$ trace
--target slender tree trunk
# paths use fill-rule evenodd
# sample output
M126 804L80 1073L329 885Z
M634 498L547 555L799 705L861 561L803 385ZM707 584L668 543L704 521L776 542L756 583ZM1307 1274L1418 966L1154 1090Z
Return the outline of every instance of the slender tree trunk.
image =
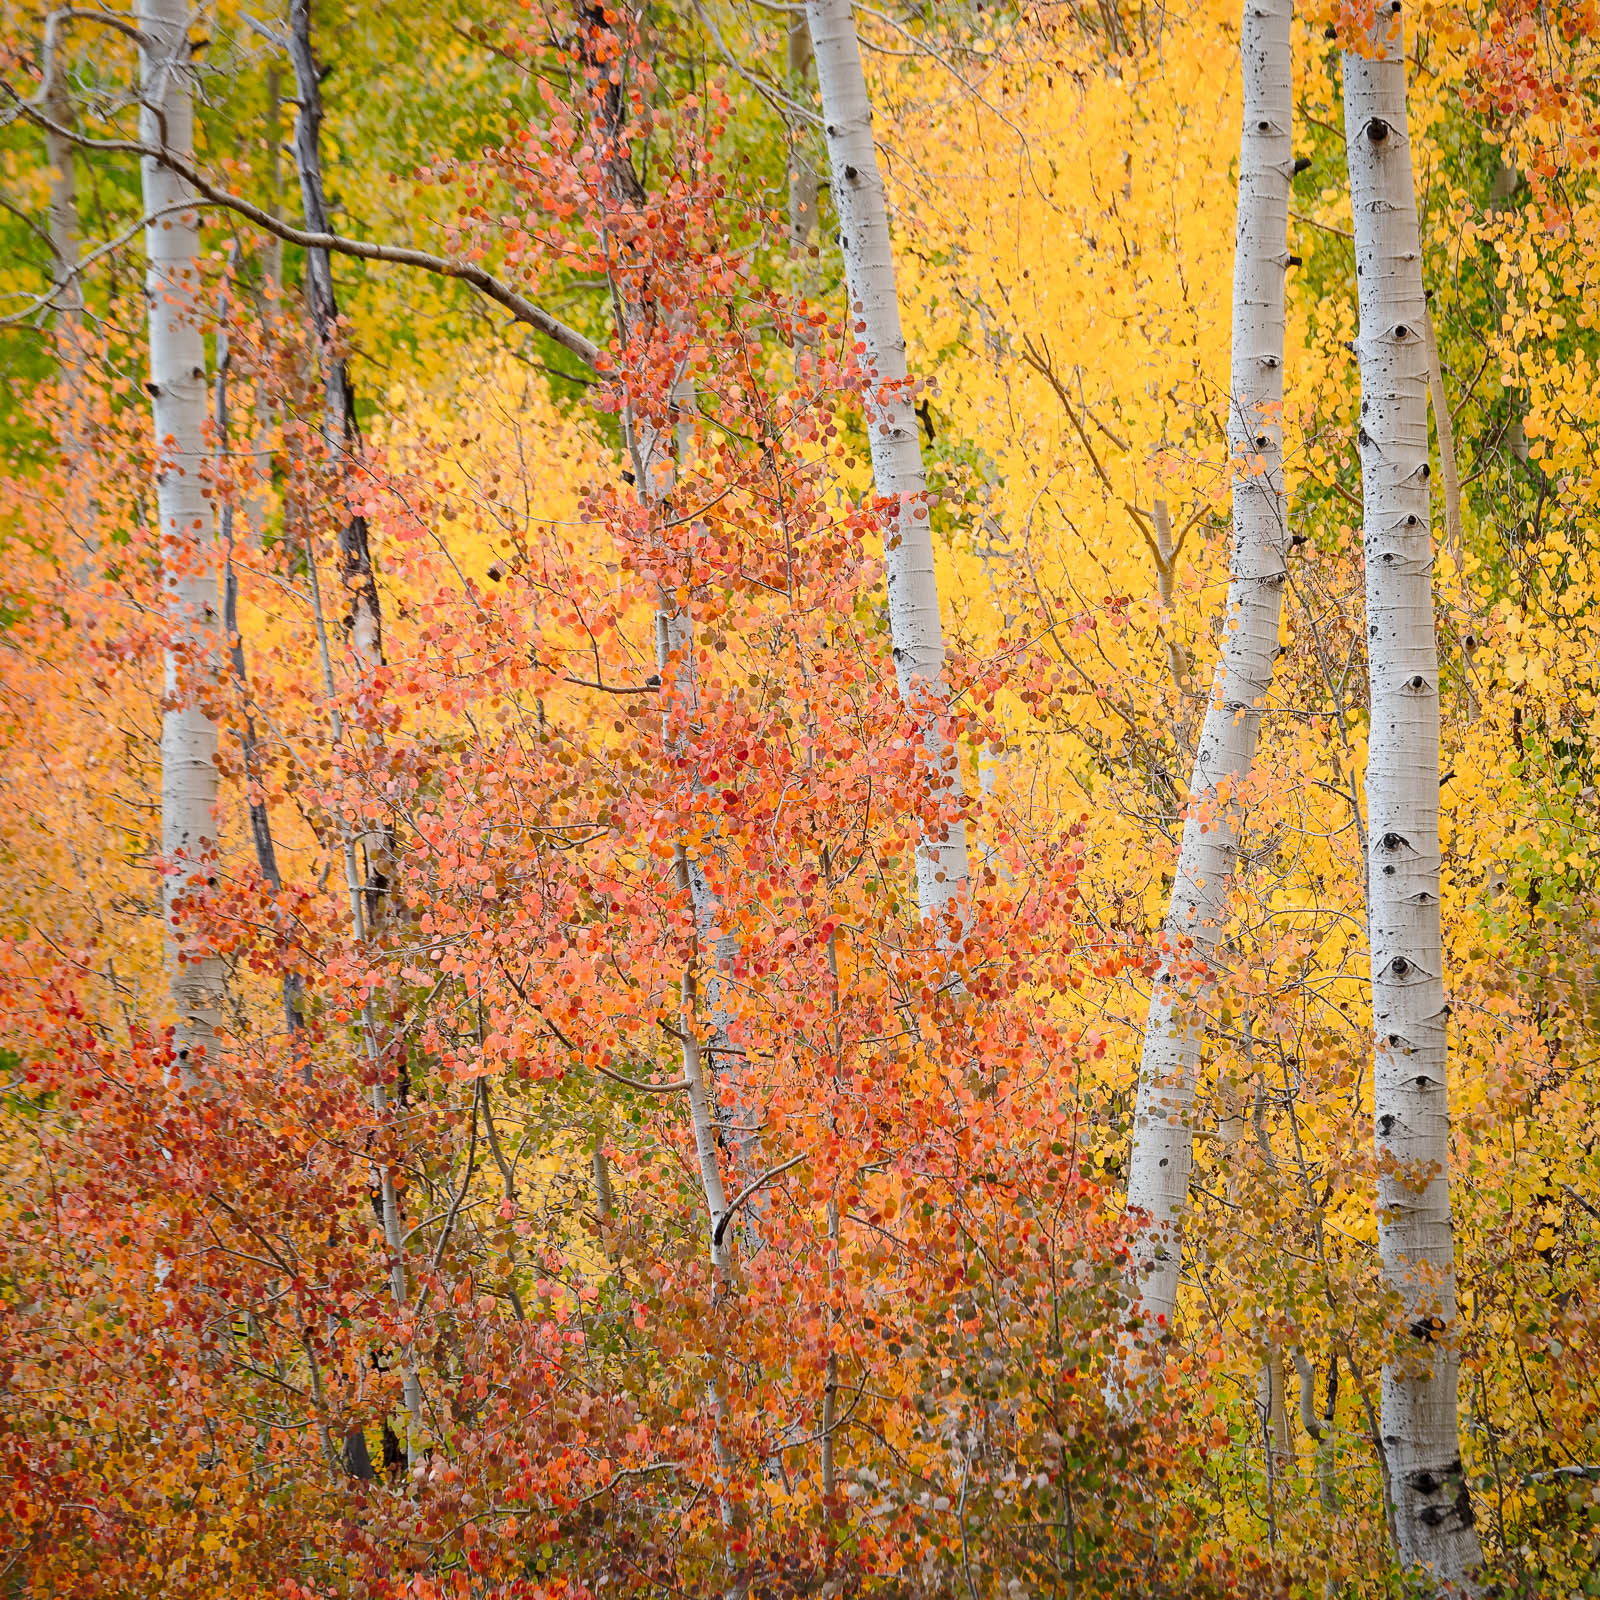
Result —
M385 1160L374 1163L379 1193L379 1213L389 1255L390 1288L397 1312L404 1315L409 1303L401 1217L393 1170ZM310 517L305 518L305 555L324 691L332 706L337 690ZM346 818L339 817L352 938L359 944L366 944L371 933L366 914L367 898L358 860L355 835ZM362 1046L372 1070L371 1105L376 1124L386 1123L389 1107L387 1088L379 1071L380 1055L375 1007L369 998L361 1012ZM423 1435L422 1391L412 1352L407 1351L402 1371L403 1398L411 1420L411 1435L407 1442L407 1457L414 1466L419 1441ZM335 705L331 712L331 730L336 744L344 739L343 718ZM348 1457L356 1471L360 1456Z
M1277 1516L1284 1482L1294 1461L1285 1398L1285 1376L1281 1353L1276 1347L1269 1345L1264 1362L1258 1371L1255 1401L1262 1442L1264 1474L1270 1543L1275 1546L1278 1538Z
M1238 786L1250 772L1276 655L1288 536L1282 460L1282 406L1288 209L1291 177L1291 0L1245 0L1242 26L1243 116L1235 263L1229 444L1234 459L1233 506L1234 530L1225 643L1198 743L1183 837L1163 933L1162 958L1151 996L1141 1062L1128 1195L1129 1208L1144 1214L1137 1247L1137 1318L1145 1339L1170 1329L1178 1291L1186 1200L1193 1153L1192 1115L1204 1027L1197 996L1181 974L1186 963L1212 960L1220 939L1239 836Z
M361 442L348 363L336 348L338 311L329 251L316 249L307 251L308 299L323 358L326 395L324 439L348 477L361 456ZM296 78L295 150L306 229L314 233L331 233L320 159L321 79L310 40L310 0L290 0L290 51ZM340 578L350 611L346 624L353 649L366 666L375 666L383 660L381 618L365 516L351 508L339 535Z
M807 0L806 6L822 103L833 196L839 220L851 329L864 350L871 388L867 416L876 491L895 508L885 530L885 556L893 653L901 695L922 721L932 790L947 797L959 784L958 757L938 706L945 694L944 652L931 527L931 510L906 359L885 201L851 0ZM917 857L918 900L922 914L934 920L942 944L957 942L967 914L968 866L965 824L958 820L923 835Z
M212 675L218 600L212 510L205 492L206 355L201 328L198 213L183 206L193 198L186 184L161 163L147 157L141 162L143 208L155 220L145 228L149 327L163 595L168 612L162 737L162 892L179 1076L187 1087L199 1085L198 1060L213 1044L221 1014L223 969L215 954L191 948L184 935L181 900L205 891L214 872L218 729L194 696L197 687ZM193 130L187 0L143 0L136 15L141 34L141 138L147 146L161 143L187 161L192 156Z
M48 214L48 234L54 259L53 276L55 291L53 298L58 333L80 333L85 308L82 287L78 275L80 252L74 145L68 138L47 128L45 137L50 186ZM70 127L73 113L57 62L44 108L52 124Z
M62 411L62 447L71 468L80 466L86 449L82 431L86 358L85 298L79 272L79 227L74 144L68 137L47 129L45 135L50 184L48 215L48 234L54 259L53 266L55 333L64 392ZM44 108L52 124L71 127L72 111L59 60L55 62Z
M325 388L324 441L348 480L362 452L348 365L336 345L338 314L329 252L313 248L307 251L308 298L322 355ZM296 80L295 154L307 231L330 232L320 158L321 80L310 41L310 0L290 0L290 52ZM340 587L350 610L343 623L360 671L372 672L383 665L381 612L364 515L348 508L338 539ZM360 944L371 941L390 912L394 872L394 839L386 827L361 836L367 866L363 875L357 861L355 833L342 818L347 884L353 935ZM381 1217L388 1252L391 1295L402 1315L409 1304L402 1219L393 1170L386 1161L377 1164ZM421 1384L413 1351L407 1351L402 1373L403 1397L411 1422L406 1454L413 1468L424 1431ZM331 699L335 686L308 525L307 550L327 692ZM376 1006L369 998L362 1011L363 1044L374 1067L381 1059ZM376 1071L371 1084L372 1115L380 1126L387 1121L390 1109L387 1085ZM336 739L344 733L336 713L333 726Z
M1428 1567L1437 1581L1468 1585L1482 1561L1458 1438L1455 1263L1448 1179L1447 1016L1440 909L1438 674L1433 610L1428 427L1429 346L1407 112L1399 0L1379 16L1374 44L1382 60L1347 52L1343 61L1347 153L1351 181L1359 308L1366 598L1371 709L1367 774L1369 927L1375 1044L1374 1085L1380 1255L1385 1284L1400 1296L1407 1335L1382 1372L1381 1428L1392 1485L1397 1539L1404 1562Z
M269 814L262 789L256 727L248 704L248 682L244 646L237 619L237 575L234 562L234 513L231 498L220 501L219 540L223 554L223 628L236 689L244 700L240 738L251 835L261 876L276 895L282 891L282 878L277 859ZM213 408L213 426L217 453L224 458L228 454L230 435L229 388L231 353L225 310L218 323ZM296 972L284 970L281 985L286 1034L293 1046L302 1028L302 985ZM304 1080L311 1082L309 1060L301 1065Z
M720 1146L725 1129L717 1096L714 1054L728 1045L723 973L732 956L732 940L721 933L721 907L703 868L680 842L674 846L675 881L690 901L696 929L696 949L681 979L679 1031L684 1083L707 1217L708 1252L718 1295L728 1286L732 1265L727 1192L722 1173ZM641 506L662 511L677 489L679 459L688 448L694 386L679 374L671 387L676 426L640 417L630 400L622 409L623 433ZM692 573L671 575L658 589L655 619L656 669L665 695L670 684L677 704L693 711L696 701L693 616L676 591L693 589ZM612 77L598 116L611 195L618 207L639 206L646 196L620 142L628 101L622 79ZM637 291L629 262L618 257L611 287L618 340L624 345L652 314ZM597 34L613 32L614 25L601 7L584 8L585 19ZM663 708L663 750L675 754L670 705ZM720 1384L712 1389L719 1424L724 1410ZM582 48L588 52L593 42L586 34ZM702 1027L709 1033L709 1052L702 1038Z
M684 1083L689 1104L691 1128L706 1207L710 1263L720 1283L726 1283L732 1264L732 1244L726 1225L728 1205L719 1152L719 1119L713 1076L708 1072L701 1037L703 999L714 1043L725 1040L726 1020L720 997L721 984L717 969L721 937L716 929L721 910L703 872L681 843L674 846L675 872L679 888L688 896L694 914L699 950L712 956L705 997L699 993L699 959L693 960L683 975L679 1027ZM657 673L663 685L675 684L678 698L692 704L695 696L692 617L664 587L659 591L655 624ZM629 406L623 417L633 463L637 491L644 505L660 508L670 499L676 486L676 462L668 430L641 425ZM670 713L663 713L663 741L671 749ZM619 305L619 333L626 339L625 313Z
M788 224L791 244L798 247L809 246L816 231L820 180L808 153L800 142L806 137L803 125L791 125L787 175L788 183ZM809 84L812 61L811 37L804 16L796 11L789 16L786 40L786 82L791 98L803 101Z
M276 407L258 397L254 418L253 481L242 502L248 538L254 539L258 547L263 541L267 517L277 424ZM266 152L267 186L273 215L282 215L281 115L282 101L279 69L275 62L266 68ZM280 238L268 235L260 250L263 320L275 319L281 309L283 244Z
M62 391L58 410L57 439L66 469L62 501L65 527L82 552L71 566L81 580L93 575L89 557L96 545L89 411L89 349L85 294L80 274L79 219L73 140L48 128L45 135L50 184L48 231L53 257L55 346ZM49 120L58 127L71 128L73 114L56 42L44 107Z

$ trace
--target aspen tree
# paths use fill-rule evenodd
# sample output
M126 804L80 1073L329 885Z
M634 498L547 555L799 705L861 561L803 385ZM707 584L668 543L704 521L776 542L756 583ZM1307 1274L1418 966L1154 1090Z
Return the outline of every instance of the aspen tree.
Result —
M73 467L80 467L85 445L80 433L86 360L84 343L86 310L80 273L79 226L74 144L70 138L54 128L70 126L72 111L58 60L48 62L51 76L45 90L44 109L51 125L44 130L49 171L48 235L54 260L52 270L57 352L65 392L62 410L62 449Z
M1183 969L1216 955L1239 841L1239 788L1250 772L1277 651L1288 536L1281 430L1288 208L1294 164L1291 147L1291 0L1244 0L1241 41L1243 108L1234 281L1232 366L1228 432L1233 463L1233 542L1224 646L1195 754L1189 802L1143 1043L1128 1190L1129 1207L1145 1214L1137 1249L1136 1315L1146 1337L1171 1326L1180 1276L1184 1210L1193 1155L1192 1119L1204 1024Z
M896 507L885 531L885 560L893 653L901 696L922 718L924 701L935 702L922 728L933 792L948 794L958 782L956 751L935 707L944 695L944 648L934 561L930 504L907 365L885 200L851 0L807 0L806 12L811 33L849 303L848 323L863 350L871 381L867 419L876 492ZM965 824L958 820L924 834L916 857L920 913L933 919L944 943L963 922L969 882Z
M190 187L168 164L148 154L141 161L147 264L146 280L163 596L168 609L161 747L162 892L179 1076L186 1087L198 1085L197 1057L210 1046L220 1019L223 969L216 955L186 947L180 902L212 876L218 777L216 724L195 697L196 681L211 677L218 602L212 509L205 487L207 382L201 325L198 217ZM141 140L146 147L162 146L187 163L193 158L193 116L186 0L144 0L140 6Z
M45 120L44 136L49 178L47 229L52 256L52 298L56 357L62 384L56 437L67 469L62 495L66 524L86 554L95 546L93 499L87 487L93 475L87 470L91 443L86 425L89 371L88 320L80 264L80 223L74 141L71 135L73 111L62 64L57 19L53 16L46 24L43 54L45 79L41 97ZM81 564L81 574L87 576L87 562Z
M1454 1240L1448 1177L1450 1121L1447 1085L1447 1017L1440 907L1438 671L1433 608L1428 429L1429 345L1406 101L1406 79L1399 0L1379 15L1366 51L1343 55L1344 107L1357 271L1367 639L1371 707L1366 779L1370 964L1374 1029L1374 1118L1378 1156L1378 1240L1384 1283L1401 1298L1404 1346L1384 1365L1381 1428L1402 1560L1429 1569L1437 1582L1468 1586L1482 1559L1459 1451Z
M721 1126L713 1068L701 1036L701 1008L708 1014L713 1048L727 1041L720 963L731 954L730 943L720 932L721 908L702 867L681 841L673 842L673 880L692 905L697 946L680 979L678 1031L683 1074L678 1084L687 1097L691 1132L706 1210L708 1254L718 1292L728 1284L732 1269L732 1241L728 1236L729 1204L721 1164ZM654 515L664 513L678 486L678 458L687 446L688 429L641 416L631 394L622 405L622 426L639 504ZM658 586L654 627L656 674L664 690L670 683L678 701L692 708L695 696L693 616L669 579ZM608 76L596 112L611 200L620 208L637 206L643 198L643 189L624 151L622 138L626 99L621 78ZM655 312L647 307L624 251L617 251L610 283L618 342L625 349L632 334L644 331ZM599 36L614 26L602 11L587 18L597 38L585 36L581 53L590 70L602 71L595 49ZM672 386L672 407L681 414L692 404L693 390L681 377ZM663 748L673 749L671 706L662 711ZM703 993L700 979L701 957L707 950L713 956ZM715 1385L712 1400L720 1418L724 1403Z
M223 574L223 631L235 688L244 700L239 734L249 825L259 871L274 895L284 887L265 796L261 792L260 742L249 700L245 652L237 618L238 584L235 561L234 510L231 499L223 499L218 514ZM231 346L227 321L226 300L218 305L213 398L213 429L219 469L225 466L230 444L230 408ZM286 1034L293 1048L302 1025L302 987L298 974L286 966L280 979ZM309 1061L302 1066L304 1081L312 1081ZM236 250L230 258L230 278L238 258Z
M322 248L307 249L307 297L317 337L322 347L325 393L324 438L348 477L362 450L348 363L335 346L338 312L329 250ZM294 145L306 230L316 235L330 232L320 153L321 79L310 44L310 0L291 0L289 49L295 73L297 104ZM339 538L339 570L345 599L350 607L348 630L353 648L366 668L382 664L381 613L370 552L367 519L351 506L341 527Z
M337 311L329 250L313 247L307 250L308 298L323 356L325 390L324 437L347 479L361 448L347 363L334 347ZM327 210L320 158L321 82L310 40L310 0L294 0L290 7L290 54L296 78L297 110L294 147L307 229L312 234L327 234ZM366 518L351 507L340 529L338 569L345 600L350 607L347 634L360 670L369 674L383 665L381 608L370 556ZM356 835L346 818L341 820L352 933L359 943L372 939L388 912L393 873L393 839L387 828L363 836L367 869L363 878L356 859ZM394 1172L386 1161L377 1163L382 1224L389 1256L390 1289L398 1313L403 1316L409 1303L403 1222ZM408 1353L402 1372L404 1402L412 1422L407 1455L414 1468L423 1431L422 1392L415 1361ZM332 701L335 687L316 571L316 555L308 532L306 557L311 576L325 691ZM374 1006L369 998L362 1010L363 1043L373 1064L381 1057ZM389 1100L382 1073L371 1074L371 1111L380 1124L389 1118ZM342 737L342 719L335 711L332 724L336 741ZM364 1450L347 1453L347 1459L359 1467Z

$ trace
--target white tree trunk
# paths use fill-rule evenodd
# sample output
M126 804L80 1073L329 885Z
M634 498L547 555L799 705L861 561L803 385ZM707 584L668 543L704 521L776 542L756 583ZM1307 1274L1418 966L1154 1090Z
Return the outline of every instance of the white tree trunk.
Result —
M1148 1214L1137 1241L1137 1314L1144 1338L1156 1337L1170 1327L1178 1291L1185 1206L1193 1152L1192 1114L1204 1026L1198 997L1180 969L1215 956L1240 836L1236 788L1249 775L1275 660L1288 537L1281 436L1288 214L1291 177L1291 0L1245 0L1242 25L1243 115L1235 263L1229 444L1236 466L1233 487L1234 532L1224 647L1197 748L1183 836L1164 929L1162 960L1151 996L1141 1062L1128 1191L1129 1208Z
M851 0L807 0L806 11L814 49L853 334L863 348L872 386L866 415L877 494L897 504L885 533L885 551L892 646L900 692L910 705L944 699L944 652L931 530L931 512L907 367L885 201ZM967 846L964 826L957 822L939 835L924 834L917 855L918 898L923 916L934 918L942 942L953 942L965 918L968 888ZM921 713L930 777L935 793L959 784L957 754L940 715Z
M187 946L173 906L178 899L204 891L215 872L214 817L218 790L217 727L195 701L197 683L213 676L218 592L211 503L205 492L207 383L201 323L198 220L187 185L159 162L146 156L141 162L144 209L154 220L145 228L151 379L155 430L157 493L168 638L165 654L165 705L162 727L162 891L179 1075L191 1087L199 1082L198 1059L213 1043L221 1012L222 968L216 956ZM184 160L192 160L193 130L187 0L142 0L136 17L141 33L141 138L147 146L161 144Z
M45 138L50 177L48 234L53 256L55 347L63 392L57 409L57 436L66 469L62 498L66 533L80 546L81 556L71 564L82 580L92 576L92 564L87 558L96 547L95 510L89 467L91 440L87 414L89 354L86 306L80 269L79 220L75 166L75 147L69 135L46 129ZM44 110L51 123L64 130L72 127L73 113L56 42L49 52Z
M732 1245L727 1226L728 1198L721 1171L718 1112L713 1075L708 1071L700 1038L702 1000L696 963L692 963L683 976L679 1026L684 1085L689 1105L691 1129L706 1207L709 1260L721 1284L726 1284L732 1265ZM727 1042L720 967L727 952L725 937L719 933L720 907L703 871L680 842L675 847L675 875L691 902L701 951L712 955L704 1003L714 1045ZM664 586L659 593L655 623L657 672L663 687L674 682L679 700L692 708L695 699L693 623L690 614ZM677 467L669 431L636 423L630 408L624 419L638 494L645 505L659 508L669 501L676 487ZM670 708L664 713L663 738L671 747Z
M72 360L73 366L65 372L74 401L82 399L71 383L80 363L85 305L79 270L79 227L73 143L66 135L47 129L45 135L47 160L50 170L50 191L48 215L48 234L53 255L54 307L63 368ZM72 111L57 61L43 108L52 123L65 128L71 125Z
M1345 118L1358 280L1366 592L1371 711L1366 782L1372 1001L1375 1033L1374 1090L1380 1255L1385 1283L1402 1298L1410 1346L1383 1370L1381 1422L1402 1559L1431 1568L1435 1579L1467 1584L1482 1561L1458 1444L1455 1263L1448 1179L1447 1018L1440 911L1438 671L1434 628L1427 413L1429 366L1419 233L1407 123L1401 22L1395 11L1380 13L1376 31L1385 59L1344 55Z

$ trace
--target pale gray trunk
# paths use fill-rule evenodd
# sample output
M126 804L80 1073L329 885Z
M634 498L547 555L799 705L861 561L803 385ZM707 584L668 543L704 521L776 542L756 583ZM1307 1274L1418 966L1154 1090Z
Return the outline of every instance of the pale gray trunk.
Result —
M223 631L236 689L243 701L240 732L241 760L247 791L247 811L259 871L274 894L281 893L282 883L268 809L261 788L262 777L257 734L249 702L245 652L237 615L238 584L234 558L234 515L231 497L220 499L219 540L223 555ZM213 426L219 461L227 457L230 440L229 384L231 365L230 339L223 306L216 335ZM296 1049L303 1020L301 1009L303 990L298 974L286 969L282 974L281 989L286 1035ZM310 1060L301 1063L304 1081L311 1082Z
M198 218L188 186L160 162L148 156L141 161L143 203L146 215L147 291L163 597L167 609L162 736L162 895L179 1075L188 1087L199 1084L198 1059L213 1045L221 1014L223 978L220 960L186 939L175 906L181 898L204 893L215 873L218 731L196 699L196 690L212 677L218 600L212 509L205 489L207 383L201 322ZM140 135L146 146L164 145L186 161L192 158L193 125L187 0L141 0L136 19L142 34Z
M1237 789L1250 772L1276 655L1288 535L1281 434L1288 210L1293 164L1291 145L1291 0L1245 0L1242 25L1243 115L1235 263L1229 443L1235 463L1228 627L1196 753L1187 815L1163 935L1162 963L1151 996L1141 1061L1128 1192L1129 1208L1144 1214L1137 1243L1137 1316L1146 1340L1170 1329L1179 1285L1184 1213L1193 1154L1192 1114L1204 1029L1199 997L1178 971L1185 962L1213 959L1221 935L1239 836Z
M1366 780L1371 984L1375 1034L1374 1107L1377 1152L1379 1248L1385 1284L1401 1298L1404 1347L1382 1372L1381 1423L1402 1560L1431 1569L1434 1580L1468 1585L1482 1562L1458 1442L1455 1261L1448 1179L1450 1123L1446 1074L1447 1016L1440 906L1438 675L1433 611L1427 411L1430 361L1407 112L1399 0L1376 24L1381 61L1348 52L1343 61L1347 153L1351 182L1359 304L1365 571L1371 712Z
M801 141L805 138L804 125L791 125L788 164L788 217L790 242L797 246L808 246L816 230L820 186L819 175ZM803 103L807 98L812 58L811 39L804 16L796 11L789 18L786 43L786 81L791 97Z
M718 1117L712 1078L707 1070L700 1038L702 998L695 964L683 976L679 1028L683 1076L690 1112L691 1129L706 1207L709 1259L720 1280L725 1282L732 1266L731 1241L728 1236L728 1199L721 1172ZM714 1044L726 1034L717 967L722 938L717 928L721 911L703 871L680 843L675 846L675 869L679 888L689 895L700 947L713 955L706 999ZM659 593L655 623L657 672L663 686L675 681L680 699L692 707L695 697L692 619L664 588ZM676 485L676 461L666 431L637 425L630 412L624 419L637 490L644 504L659 507L669 500ZM664 727L664 738L671 740L671 731Z
M820 1471L822 1495L825 1501L831 1501L837 1492L836 1443L839 1364L837 1352L832 1347L832 1334L838 1319L830 1305L827 1322L830 1345L825 1363L823 1397L820 1422ZM838 1276L840 1268L840 1224L837 1198L830 1198L827 1209L830 1278Z
M62 499L66 531L78 544L81 554L74 566L81 577L88 578L92 569L87 557L97 544L90 464L91 445L87 407L89 354L86 306L80 270L79 222L73 140L47 127L45 137L50 179L48 231L53 257L55 344L62 389L57 436L66 468ZM50 122L63 129L71 127L73 114L57 46L53 40L46 69L49 73L43 108Z
M47 160L50 170L48 233L53 256L53 304L64 372L74 401L82 401L74 380L81 375L81 342L84 332L85 304L79 270L79 225L73 141L48 127L45 134ZM42 108L52 124L69 128L72 118L71 105L57 60Z
M1337 1356L1330 1354L1326 1408L1320 1417L1317 1412L1314 1369L1299 1345L1290 1349L1298 1378L1299 1413L1302 1425L1315 1443L1319 1506L1326 1513L1336 1513L1339 1505L1335 1477L1336 1437L1334 1428L1337 1390Z
M1281 1354L1275 1347L1269 1345L1265 1359L1257 1374L1255 1402L1263 1449L1264 1479L1270 1542L1275 1545L1278 1537L1277 1514L1285 1480L1294 1463L1285 1398L1285 1377Z
M931 510L906 359L885 200L851 0L807 0L806 6L821 97L833 195L839 222L852 336L864 349L870 387L866 416L877 495L896 504L884 539L892 646L900 692L922 723L932 791L946 796L960 781L957 754L943 721L944 653L931 526ZM933 919L942 943L958 939L967 914L968 866L965 826L959 820L922 836L917 855L918 900L922 915Z

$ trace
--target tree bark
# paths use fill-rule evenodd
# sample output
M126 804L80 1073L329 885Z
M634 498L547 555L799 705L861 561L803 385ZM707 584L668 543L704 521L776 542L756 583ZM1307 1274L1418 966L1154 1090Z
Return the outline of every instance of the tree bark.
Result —
M77 408L83 400L82 381L84 364L85 302L80 274L79 226L74 145L70 138L46 128L45 137L49 179L48 234L54 261L52 268L58 356L67 393L66 428L76 430ZM71 108L57 63L46 94L45 106L52 122L65 126L71 123ZM74 430L68 448L74 459L82 454L82 442Z
M1385 1284L1400 1297L1406 1334L1382 1372L1381 1421L1402 1560L1430 1569L1435 1581L1469 1586L1482 1560L1458 1446L1454 1239L1448 1183L1447 1016L1440 909L1438 674L1433 606L1427 411L1430 361L1406 100L1399 2L1379 15L1369 55L1347 52L1343 59L1346 135L1357 269L1366 595L1371 712L1366 780L1371 981L1375 1035L1374 1106L1378 1178L1379 1250Z
M1236 791L1250 773L1276 656L1288 537L1282 458L1282 409L1288 210L1292 172L1291 0L1245 0L1242 23L1243 115L1235 262L1229 446L1234 461L1232 546L1227 630L1189 784L1189 804L1148 1015L1141 1061L1128 1192L1128 1206L1145 1217L1138 1234L1136 1304L1124 1350L1170 1330L1178 1292L1186 1199L1193 1155L1192 1117L1204 1026L1186 969L1213 960L1221 934L1242 819Z
M213 676L218 595L212 508L205 491L207 385L201 324L198 213L185 205L194 198L188 185L163 162L148 156L141 163L143 205L152 222L145 228L150 356L163 597L167 609L162 734L162 894L179 1078L188 1087L199 1086L199 1059L211 1047L220 1021L223 981L220 960L184 937L182 899L207 890L215 868L214 818L218 791L218 728L196 699L196 689ZM192 157L193 125L187 0L142 0L136 17L141 34L141 138L146 145L163 144L186 162Z
M806 6L822 103L833 196L838 216L852 331L869 371L867 418L876 491L894 506L884 538L892 647L900 693L921 723L930 785L935 796L949 796L959 783L957 753L943 721L944 651L931 528L931 513L901 324L887 213L851 0L808 0ZM917 856L918 901L922 916L933 919L942 944L958 943L967 914L968 861L965 825L959 820L923 832Z
M88 405L89 347L85 297L80 269L80 233L74 144L71 138L46 128L45 139L49 178L48 234L53 257L52 271L55 348L61 383L57 437L65 467L62 500L65 528L82 552L70 565L80 580L92 577L93 563L88 559L97 545L90 465L91 441ZM52 122L64 127L72 125L72 111L59 59L52 53L43 103Z
M263 544L269 508L273 461L278 424L275 406L264 398L258 386L253 453L253 480L241 503L248 538L254 540L258 548ZM267 185L274 214L281 212L283 183L281 157L281 100L279 67L274 62L265 72L267 109L265 121ZM283 240L269 233L259 253L261 276L260 289L263 320L275 319L281 310Z
M338 313L329 250L315 245L307 248L307 293L325 370L324 440L347 483L362 451L347 363L336 347ZM330 233L320 157L321 79L310 41L310 0L290 0L290 53L296 81L295 155L308 234ZM348 505L338 538L340 589L350 610L343 623L360 671L371 673L383 665L381 610L370 554L366 518ZM356 859L357 837L346 819L341 819L352 930L358 944L373 940L389 914L395 873L393 832L385 827L360 835L367 868L362 875ZM409 1303L402 1219L393 1168L383 1160L376 1164L382 1224L389 1255L390 1290L398 1312L403 1315ZM420 1380L414 1352L407 1350L402 1370L403 1397L411 1424L406 1444L407 1460L414 1469L425 1431ZM308 520L307 549L326 690L331 701L335 687ZM369 998L362 1010L363 1045L374 1070L382 1058L375 1004ZM388 1121L390 1109L387 1085L375 1069L371 1085L372 1112L379 1126ZM334 738L343 738L342 719L334 713Z
M338 312L329 250L312 247L306 251L308 301L322 353L326 399L324 434L326 444L348 479L362 449L348 364L336 347ZM320 159L321 79L310 42L310 0L290 0L290 52L296 79L295 153L307 232L331 234ZM340 577L345 598L351 609L345 625L357 657L370 668L383 660L381 619L365 516L351 508L339 535Z
M247 811L259 871L275 895L282 892L282 881L267 806L262 791L258 736L248 701L248 681L244 646L237 619L237 575L234 560L234 513L231 499L222 499L219 514L219 537L223 567L223 631L236 689L244 701L240 733L241 756L247 791ZM224 306L217 330L213 409L214 438L219 460L227 457L230 439L229 382L231 370L230 344ZM298 1049L298 1036L303 1025L301 980L293 970L283 970L281 988L286 1033L291 1049ZM310 1062L302 1062L303 1081L311 1082Z
M803 126L791 125L787 173L788 226L791 245L808 247L816 230L820 179L802 143L805 133ZM805 18L797 12L791 14L787 25L786 48L786 86L791 96L799 101L806 93L812 63L811 40Z

